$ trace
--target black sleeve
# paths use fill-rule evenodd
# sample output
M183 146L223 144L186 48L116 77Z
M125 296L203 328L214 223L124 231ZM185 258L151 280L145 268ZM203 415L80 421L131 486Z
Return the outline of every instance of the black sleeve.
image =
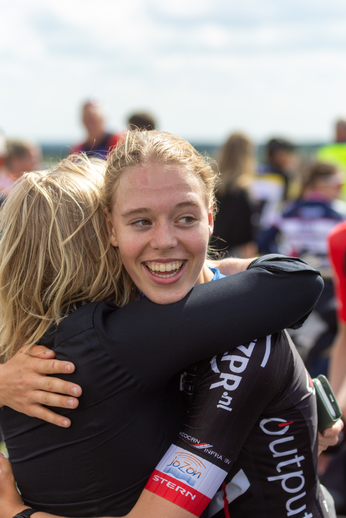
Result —
M275 333L285 328L300 325L313 308L323 288L323 282L318 272L301 261L277 255L272 255L255 260L250 266L248 270L223 279L196 286L183 300L171 305L156 305L146 298L115 311L113 305L103 305L103 310L95 313L95 328L98 329L100 342L106 349L109 356L122 365L148 387L160 385L183 368L197 361L218 354L259 337Z
M188 395L189 410L183 427L176 444L203 457L226 471L230 469L258 418L271 401L276 399L282 389L292 377L294 367L292 355L284 333L279 333L272 336L268 336L238 347L230 353L225 353L191 366L187 373L188 385L184 385L185 395Z
M328 516L319 510L319 491L316 471L317 463L317 422L315 395L310 384L304 365L287 336L282 332L238 347L233 351L199 363L191 368L189 384L193 378L191 402L185 424L177 438L157 465L147 484L147 489L199 516L226 477L225 486L214 501L209 516L224 516L224 503L229 503L229 516L274 518L299 514L306 510L305 517ZM179 490L177 486L192 496L190 501L176 496ZM295 505L298 499L300 508Z

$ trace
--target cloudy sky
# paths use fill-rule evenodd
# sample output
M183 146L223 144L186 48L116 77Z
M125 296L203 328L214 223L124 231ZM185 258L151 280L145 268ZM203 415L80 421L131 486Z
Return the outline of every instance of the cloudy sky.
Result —
M123 128L130 112L144 110L154 113L160 128L177 134L195 142L221 142L235 129L248 133L258 144L274 134L286 136L298 142L324 141L332 138L333 121L340 115L346 115L346 0L220 0L100 0L93 2L74 0L0 0L0 127L9 136L35 139L40 142L74 142L84 137L79 118L80 104L92 96L101 96L108 116L108 127L117 131Z

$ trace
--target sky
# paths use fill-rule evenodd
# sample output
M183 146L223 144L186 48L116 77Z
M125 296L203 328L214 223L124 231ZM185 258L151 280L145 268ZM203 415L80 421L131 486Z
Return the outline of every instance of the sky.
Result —
M298 143L323 142L332 139L334 121L340 116L346 116L346 4L345 0L220 0L99 0L95 2L75 0L0 0L0 127L8 137L29 139L39 142L75 143L85 138L80 119L80 108L83 102L95 96L101 99L107 118L107 127L113 131L123 130L129 115L138 110L152 112L160 129L172 132L193 142L221 143L234 131L243 131L259 144L274 136L286 137Z

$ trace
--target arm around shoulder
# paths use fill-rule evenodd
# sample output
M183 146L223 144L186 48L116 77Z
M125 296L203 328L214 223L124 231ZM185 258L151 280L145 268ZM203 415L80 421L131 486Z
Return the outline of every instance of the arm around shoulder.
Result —
M268 254L256 259L250 264L249 269L257 268L261 269L265 272L267 281L267 288L272 290L273 298L273 303L278 302L282 311L286 312L287 316L292 315L292 322L285 327L300 328L316 304L322 292L324 284L320 272L310 266L300 259L276 254ZM278 300L278 296L282 299L280 303ZM300 312L300 318L297 316Z

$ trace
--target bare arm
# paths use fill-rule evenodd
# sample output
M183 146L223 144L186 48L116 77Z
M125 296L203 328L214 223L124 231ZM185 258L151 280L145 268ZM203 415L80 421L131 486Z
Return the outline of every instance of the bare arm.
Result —
M344 384L345 379L346 367L346 322L339 321L337 335L333 344L331 357L328 376L332 387L336 395L338 394ZM346 404L346 400L343 405L345 411ZM340 405L342 400L338 400Z
M337 398L342 411L345 412L346 408L346 311L346 285L345 264L346 242L346 224L342 223L334 228L329 237L329 251L334 277L334 284L338 306L338 331L332 348L328 376L333 390Z
M255 258L253 257L248 259L234 258L227 258L219 260L208 260L207 263L210 267L218 268L222 274L227 276L235 274L246 270L251 263Z
M55 353L42 346L35 346L29 351L25 345L7 363L0 365L0 406L7 406L21 413L44 420L61 427L69 427L71 423L69 419L53 412L43 405L66 408L76 408L78 404L78 398L82 391L78 385L47 375L68 374L75 370L74 363L55 360Z
M339 321L339 326L337 335L332 348L329 370L329 380L334 391L341 410L344 416L346 415L346 323Z

